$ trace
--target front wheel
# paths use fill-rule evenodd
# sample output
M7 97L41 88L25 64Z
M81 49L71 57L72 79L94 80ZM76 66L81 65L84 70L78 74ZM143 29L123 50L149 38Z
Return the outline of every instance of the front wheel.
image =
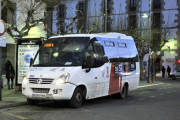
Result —
M171 80L175 80L177 78L173 75L171 78L173 79Z
M39 100L37 100L27 99L28 104L33 105L35 105L39 103Z
M78 108L82 106L83 99L82 92L81 88L77 87L74 92L72 97L70 101L70 106L74 108Z

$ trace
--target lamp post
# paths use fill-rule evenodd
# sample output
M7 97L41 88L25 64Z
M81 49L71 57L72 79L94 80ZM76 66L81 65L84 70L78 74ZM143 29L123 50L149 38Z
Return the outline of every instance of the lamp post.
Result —
M148 67L148 78L147 82L148 84L151 80L150 73L150 48L151 34L151 10L152 0L150 0L150 6L149 19L149 54Z
M104 3L105 7L105 22L104 20L105 24L105 34L107 31L107 0L105 0L105 5Z
M148 61L148 77L147 82L148 84L151 80L150 73L150 57L151 59L150 54L150 48L151 34L151 10L152 4L152 0L150 0L150 4L149 17L147 14L143 14L143 16L141 17L145 18L149 18L149 41L148 50L149 54L148 58L149 56Z

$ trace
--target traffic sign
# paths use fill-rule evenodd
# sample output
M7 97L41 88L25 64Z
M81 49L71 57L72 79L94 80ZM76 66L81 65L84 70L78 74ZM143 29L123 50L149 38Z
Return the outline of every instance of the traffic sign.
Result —
M152 56L155 57L157 55L154 53L152 53Z

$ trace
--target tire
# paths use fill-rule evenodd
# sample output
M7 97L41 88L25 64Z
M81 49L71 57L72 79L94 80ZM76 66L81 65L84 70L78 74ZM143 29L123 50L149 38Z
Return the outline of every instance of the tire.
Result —
M175 80L177 78L173 75L171 78L173 79L171 80Z
M33 105L35 105L39 103L39 100L37 100L27 99L28 104Z
M72 97L70 101L70 106L74 108L78 108L82 106L83 101L83 97L81 88L77 87L74 92Z
M117 99L124 99L128 94L128 89L124 84L122 91L119 93L112 94L112 98Z
M124 99L128 94L128 89L124 84L122 91L120 93L120 99Z

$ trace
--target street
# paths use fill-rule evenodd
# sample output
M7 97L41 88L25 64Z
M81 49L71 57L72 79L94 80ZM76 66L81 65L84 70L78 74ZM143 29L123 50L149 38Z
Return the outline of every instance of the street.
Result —
M17 120L21 119L36 120L179 120L180 100L180 79L173 80L169 79L161 82L165 83L164 84L152 86L142 87L135 90L129 92L129 96L123 100L119 99L114 99L110 96L95 99L91 100L85 101L82 107L78 109L74 109L70 107L67 102L58 102L60 103L49 102L41 103L38 105L30 106L32 105L27 105L15 107L3 109L0 110L0 120Z

